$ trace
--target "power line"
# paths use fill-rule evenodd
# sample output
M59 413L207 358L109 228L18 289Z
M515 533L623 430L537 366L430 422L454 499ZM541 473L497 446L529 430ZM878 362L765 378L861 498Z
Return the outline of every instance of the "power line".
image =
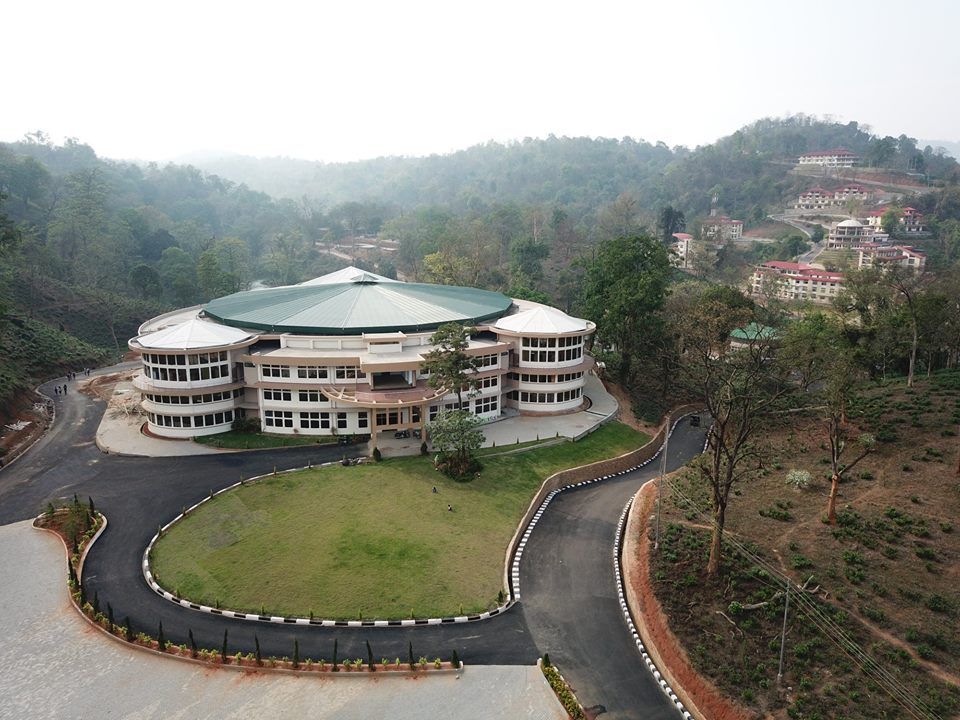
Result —
M847 632L821 610L818 605L803 592L794 592L798 604L814 625L867 675L876 681L892 698L906 709L915 717L940 717L926 703L914 697L914 692L908 688L860 647ZM745 544L725 533L725 542L756 564L766 572L791 586L793 582L787 575L753 552ZM712 527L718 526L712 514L683 492L675 478L669 481L671 490L686 503ZM769 582L755 574L756 579L770 587L779 589L781 585Z
M818 628L857 664L864 673L876 680L882 685L893 686L884 688L893 699L906 707L912 714L916 711L914 706L918 705L932 717L938 717L924 702L913 701L913 692L901 683L874 659L863 651L855 641L837 624L803 593L798 593L799 599L809 611L805 614L815 613L825 624L827 629L816 623ZM773 576L792 583L789 577L750 550L743 543L727 535L727 543L752 560ZM701 515L707 517L713 527L717 525L710 514L682 492L676 485L672 483L672 489ZM772 587L780 587L765 581L756 575L758 580ZM854 652L862 661L850 656L848 650ZM836 640L835 635L841 637L843 642Z

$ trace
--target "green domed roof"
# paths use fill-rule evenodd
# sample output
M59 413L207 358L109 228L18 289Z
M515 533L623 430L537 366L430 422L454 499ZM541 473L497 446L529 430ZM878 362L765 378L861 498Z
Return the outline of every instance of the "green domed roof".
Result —
M320 335L357 335L365 332L416 331L432 330L447 322L477 323L499 317L510 308L512 300L501 293L471 288L417 283L361 281L308 286L298 285L242 292L212 300L205 308L205 316L230 326L274 332Z

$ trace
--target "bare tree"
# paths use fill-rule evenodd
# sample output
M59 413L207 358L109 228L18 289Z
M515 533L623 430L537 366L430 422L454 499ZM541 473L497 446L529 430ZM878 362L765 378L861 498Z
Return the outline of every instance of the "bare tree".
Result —
M700 303L678 322L681 383L703 401L713 420L708 436L707 449L697 462L699 474L709 487L713 524L707 573L714 576L719 570L722 553L722 540L729 497L734 485L748 478L760 468L760 451L754 441L769 414L792 389L785 371L773 354L777 336L774 330L758 323L755 310L708 299L701 299ZM736 343L730 343L730 333L738 328Z

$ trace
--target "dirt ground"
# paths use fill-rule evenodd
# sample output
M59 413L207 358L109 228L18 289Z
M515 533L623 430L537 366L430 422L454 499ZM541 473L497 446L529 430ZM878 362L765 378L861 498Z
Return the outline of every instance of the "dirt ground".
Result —
M652 545L648 536L648 521L656 501L656 486L651 482L642 489L631 510L629 523L626 530L623 552L624 575L632 611L648 651L691 714L712 720L739 720L752 716L728 698L705 676L697 672L678 638L670 629L668 619L653 590L650 574L650 560Z
M894 677L917 679L929 703L958 711L960 694L960 593L960 476L956 475L960 418L960 373L943 373L907 389L902 380L870 386L850 409L850 442L841 460L851 461L858 451L853 439L863 432L876 436L876 450L855 466L840 487L837 525L825 522L829 487L829 448L822 418L814 412L786 415L766 427L761 443L764 459L758 476L742 483L731 498L727 516L727 533L751 545L800 585L810 578L819 604L848 628ZM803 692L778 696L770 687L770 655L757 641L779 646L779 622L773 617L734 616L728 606L772 597L750 568L730 560L731 572L712 593L699 594L708 527L694 508L710 505L702 483L689 475L674 486L693 501L692 505L675 495L663 510L676 542L671 550L672 562L655 566L657 592L696 667L710 666L712 636L723 636L716 646L743 659L744 674L737 683L737 672L726 675L726 690L744 694L765 716L786 717L784 710L801 695L852 717L869 717L856 689L843 681L846 668L823 666L800 655L799 646L817 647L825 662L834 648L826 639L800 635L809 628L794 627L795 637L788 640L787 673ZM801 490L785 482L792 469L809 470L814 481ZM904 717L904 710L878 692L880 703L870 710ZM791 711L791 717L817 717L804 711ZM697 602L712 602L714 607L697 609ZM751 662L765 670L753 672Z
M628 393L622 386L604 378L602 381L605 388L609 393L615 397L620 407L619 421L652 437L657 433L659 425L647 423L637 418L633 412L630 398Z
M43 433L49 425L53 416L52 405L37 393L29 392L15 398L0 418L0 467L11 462L32 445ZM27 423L20 429L12 429L7 426L16 426L17 423Z

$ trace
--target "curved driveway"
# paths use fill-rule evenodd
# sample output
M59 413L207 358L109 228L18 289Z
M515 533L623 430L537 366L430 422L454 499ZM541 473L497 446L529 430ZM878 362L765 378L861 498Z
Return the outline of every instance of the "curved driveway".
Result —
M625 502L645 481L656 475L656 462L637 472L556 496L528 541L521 563L522 602L503 615L481 622L409 628L327 628L251 622L191 611L168 602L148 589L140 573L141 554L158 526L208 494L243 477L340 458L341 448L324 446L176 458L135 458L103 455L92 442L104 405L76 392L72 383L69 395L54 397L58 414L53 429L20 460L0 472L0 525L37 515L50 499L92 496L110 524L89 555L83 574L89 598L97 593L102 611L111 604L117 623L129 617L135 629L154 634L161 620L168 640L185 644L190 629L201 647L220 648L227 628L229 652L253 650L255 634L265 655L292 655L294 638L299 640L301 656L331 659L334 638L338 640L340 658L366 656L365 640L370 642L375 656L406 658L408 641L417 655L448 657L454 648L470 664L530 664L546 651L561 667L584 705L617 718L676 717L676 712L645 669L630 639L617 601L611 551L619 515ZM670 446L670 467L681 465L702 448L703 432L682 422Z

